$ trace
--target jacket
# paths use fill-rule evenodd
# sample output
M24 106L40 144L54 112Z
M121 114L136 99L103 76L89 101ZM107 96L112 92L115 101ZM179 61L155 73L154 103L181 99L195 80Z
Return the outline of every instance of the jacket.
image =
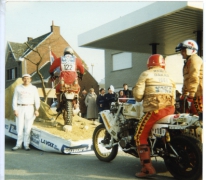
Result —
M68 58L65 57L69 55L65 55L65 56L60 57L54 60L54 61L50 67L50 68L49 72L52 73L56 68L60 67L60 71L61 71L60 75L60 79L62 79L63 78L65 83L68 84L72 84L77 78L77 72L75 71L79 70L81 74L84 74L84 65L83 67L82 62L80 59L73 57L75 56L71 56Z
M132 92L131 90L127 89L128 90L123 90L124 93L127 98L132 98L133 97Z
M175 102L175 90L176 86L173 80L170 78L168 73L162 68L158 66L156 66L152 68L143 72L140 76L134 88L133 89L133 95L136 100L136 101L141 102L143 99L143 111L146 112L153 111L164 108L170 106L174 106Z
M196 54L192 54L185 62L185 64L183 68L183 76L184 78L183 83L182 94L184 95L188 95L192 97L197 96L203 96L203 60Z
M85 113L83 114L87 113L87 108L85 103L85 99L87 95L85 94L84 96L82 93L80 97L79 95L79 102L80 110L82 114Z
M97 96L96 103L99 110L100 112L100 110L104 110L105 106L105 95L100 94ZM100 107L100 105L101 105L101 106Z
M96 104L96 100L97 96L96 93L90 94L92 93L88 93L85 99L85 104L87 107L87 119L97 119L98 117L98 109Z
M111 94L109 93L105 94L105 109L108 110L110 109L110 106L112 102L116 102L118 99L118 94L114 92Z

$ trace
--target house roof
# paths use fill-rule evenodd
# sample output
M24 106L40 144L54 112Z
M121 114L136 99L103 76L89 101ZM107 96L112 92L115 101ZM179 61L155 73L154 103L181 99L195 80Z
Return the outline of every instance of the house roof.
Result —
M124 51L135 52L148 53L152 53L152 47L149 45L152 43L158 43L157 49L157 53L165 55L170 55L175 53L175 48L178 44L186 39L194 39L195 41L197 35L194 32L203 30L203 4L202 2L172 1L160 1L151 4L143 8L96 28L79 35L78 38L78 45L81 47L87 47L101 49L110 49Z
M16 60L18 60L21 55L26 51L27 47L25 44L12 42L8 42L8 46L9 45L13 55Z
M20 57L23 57L29 54L32 50L24 43L8 42L9 45L13 54L15 59L16 59L18 62ZM52 32L45 34L41 36L26 42L31 48L35 48L36 47L52 33Z
M52 35L52 32L50 32L41 36L31 40L27 42L30 47L33 48L37 47L40 43L46 39L51 33ZM31 52L32 50L29 48L27 48L27 49L22 56L24 57L25 56Z
M51 65L49 61L47 61L44 65L43 64L39 70L41 74L42 75L44 80L48 79L50 77L49 70L49 69ZM30 76L32 76L32 80L33 82L41 80L40 79L40 78L37 72L36 71Z

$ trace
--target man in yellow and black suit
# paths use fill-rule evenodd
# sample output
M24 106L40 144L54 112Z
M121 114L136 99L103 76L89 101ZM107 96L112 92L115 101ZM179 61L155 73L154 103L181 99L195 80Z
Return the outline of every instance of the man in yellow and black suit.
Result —
M147 62L148 70L144 71L140 76L133 90L133 95L137 102L141 102L143 99L143 108L144 114L141 119L139 124L138 124L134 138L136 142L137 147L137 151L139 155L142 166L141 172L135 174L135 176L140 177L147 177L155 175L156 171L152 165L150 155L150 148L147 140L150 133L151 129L156 122L162 118L168 115L173 114L175 110L174 106L175 102L175 85L174 81L170 78L169 74L165 70L165 61L162 55L158 54L153 54L155 55L150 56Z
M181 54L183 59L185 59L184 63L183 72L183 76L184 78L183 83L182 94L181 99L187 98L187 101L191 102L191 113L199 115L199 120L203 120L202 114L203 104L203 61L201 57L197 55L198 47L197 43L193 40L186 40L183 42L178 44L176 48L175 47L176 52L180 52Z

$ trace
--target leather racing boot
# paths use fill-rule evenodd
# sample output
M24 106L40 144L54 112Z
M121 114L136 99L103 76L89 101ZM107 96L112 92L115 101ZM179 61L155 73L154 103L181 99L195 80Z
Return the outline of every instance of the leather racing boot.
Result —
M135 174L135 176L141 178L154 176L156 175L156 171L153 166L151 162L150 153L150 149L148 145L141 145L137 147L137 149L140 159L142 167L141 171Z

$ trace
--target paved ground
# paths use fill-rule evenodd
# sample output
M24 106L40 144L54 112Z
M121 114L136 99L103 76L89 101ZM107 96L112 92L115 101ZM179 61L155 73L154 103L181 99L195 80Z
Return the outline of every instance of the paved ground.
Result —
M15 144L16 140L5 136L5 180L61 180L115 180L134 180L138 179L134 176L135 172L141 168L139 160L131 156L121 152L112 162L108 163L103 162L99 161L93 153L81 155L67 155L52 153L44 152L37 149L31 146L31 151L20 150L18 151L11 151L11 149ZM152 161L158 173L157 177L150 179L165 180L172 180L174 179L171 175L166 169L162 160L158 158L158 162Z

